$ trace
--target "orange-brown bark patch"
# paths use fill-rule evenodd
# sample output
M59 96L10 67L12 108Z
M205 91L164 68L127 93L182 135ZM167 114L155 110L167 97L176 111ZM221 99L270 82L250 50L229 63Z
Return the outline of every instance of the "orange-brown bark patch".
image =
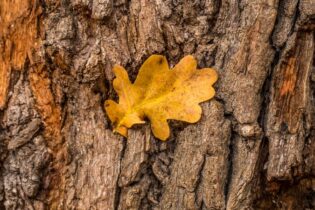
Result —
M45 128L45 137L49 140L54 142L48 142L51 149L55 150L61 142L61 136L60 132L61 128L61 110L59 106L55 103L53 95L51 89L51 81L48 75L47 70L45 66L39 66L36 71L31 71L29 75L30 84L31 84L32 91L36 100L36 105L41 115L44 122Z
M306 101L308 93L309 79L310 65L309 57L306 50L312 45L312 34L307 32L300 32L300 35L296 39L295 45L289 53L288 57L281 61L278 72L275 78L275 101L277 108L278 112L277 116L278 116L281 123L287 127L290 133L296 133L299 127L300 120L302 112L306 105L307 101Z
M294 57L290 57L288 61L288 64L284 66L284 75L283 83L280 89L280 96L284 96L293 92L295 87L297 76L295 71L296 65L296 58Z
M49 203L50 209L58 209L57 207L59 204L63 194L64 184L64 177L62 176L64 168L65 163L67 158L67 153L66 149L62 143L61 130L61 107L57 104L55 102L54 96L51 87L51 80L49 76L48 71L45 65L34 65L29 75L29 79L34 97L36 101L36 106L43 120L45 128L44 131L44 135L47 141L49 147L53 156L53 161L50 167L50 172L48 173L49 187L50 185L48 196L47 194L47 199Z
M37 22L38 16L41 14L42 10L37 0L25 1L27 0L0 0L0 109L3 109L6 103L8 89L10 81L10 74L12 69L17 70L23 70L25 62L30 50L34 47L36 48L39 43L38 39L39 29Z

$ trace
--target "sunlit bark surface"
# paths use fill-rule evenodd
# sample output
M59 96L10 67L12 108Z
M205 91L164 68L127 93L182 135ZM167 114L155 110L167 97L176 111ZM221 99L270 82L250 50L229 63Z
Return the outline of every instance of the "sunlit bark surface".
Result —
M0 0L0 209L41 210L93 209L98 210L125 210L152 209L156 210L271 209L315 209L315 72L314 61L315 1L311 0L86 0ZM203 117L197 124L189 124L171 121L171 137L166 143L154 138L148 125L130 128L128 140L112 132L110 122L104 111L104 101L109 98L118 98L112 86L113 74L111 70L115 63L126 67L131 78L135 79L139 66L152 54L161 54L166 56L172 66L189 53L198 60L198 67L214 67L220 75L215 87L218 92L213 100L203 103Z

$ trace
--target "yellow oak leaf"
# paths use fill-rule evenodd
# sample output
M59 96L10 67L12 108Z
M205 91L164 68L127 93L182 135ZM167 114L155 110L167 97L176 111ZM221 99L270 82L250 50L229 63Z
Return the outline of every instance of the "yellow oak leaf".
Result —
M170 131L167 120L170 119L183 121L191 123L195 123L200 119L202 110L199 103L210 99L215 95L215 91L212 85L216 82L218 77L216 71L210 68L205 68L197 71L197 62L191 55L185 56L174 68L170 69L167 61L165 57L160 55L152 55L144 62L140 69L137 77L134 83L130 82L127 72L122 66L115 65L113 70L116 77L113 82L113 86L119 97L119 104L112 100L105 100L105 109L112 123L115 131L126 137L129 128L135 124L143 124L145 119L149 119L154 136L162 140L166 140L170 136Z

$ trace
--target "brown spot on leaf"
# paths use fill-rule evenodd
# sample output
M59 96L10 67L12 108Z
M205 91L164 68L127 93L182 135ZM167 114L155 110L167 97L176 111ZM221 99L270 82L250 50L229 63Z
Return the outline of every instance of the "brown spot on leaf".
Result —
M161 58L158 60L158 64L161 65L162 65L164 60L165 59Z

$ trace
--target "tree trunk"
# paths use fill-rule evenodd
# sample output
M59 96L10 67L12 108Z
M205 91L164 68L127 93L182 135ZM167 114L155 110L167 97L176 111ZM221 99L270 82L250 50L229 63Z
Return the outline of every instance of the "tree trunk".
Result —
M315 209L315 72L314 61L315 1L311 0L138 0L0 0L0 203L0 209L51 209L106 210L153 209L158 210L215 209ZM203 114L201 120L195 124L170 121L171 135L168 141L163 142L153 137L149 124L130 128L128 139L113 133L110 122L104 110L104 100L117 97L112 85L113 76L112 68L115 63L126 67L131 78L135 79L140 65L152 54L164 54L172 67L185 55L191 54L197 59L199 67L213 67L219 74L219 80L215 86L217 93L214 99L202 104Z

